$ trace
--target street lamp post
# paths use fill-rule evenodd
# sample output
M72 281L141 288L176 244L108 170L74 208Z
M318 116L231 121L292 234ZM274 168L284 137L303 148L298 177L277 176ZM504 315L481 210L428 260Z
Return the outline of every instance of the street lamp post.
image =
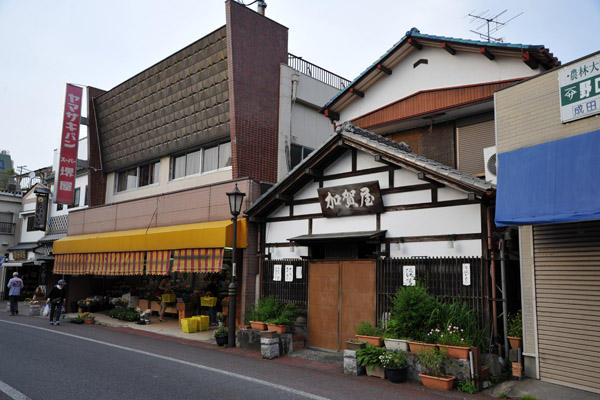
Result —
M236 183L234 190L226 193L229 199L230 211L232 215L233 227L232 266L232 272L231 281L229 287L229 318L228 341L228 347L235 347L236 313L236 296L237 292L236 279L236 260L237 238L237 216L241 213L242 203L245 193L239 191Z

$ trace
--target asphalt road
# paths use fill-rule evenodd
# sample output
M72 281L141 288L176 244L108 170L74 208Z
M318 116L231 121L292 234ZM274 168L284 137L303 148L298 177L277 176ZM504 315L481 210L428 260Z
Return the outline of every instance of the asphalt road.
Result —
M0 317L0 350L3 358L0 364L0 399L66 399L266 399L414 399L479 398L455 391L447 393L430 391L417 384L395 384L375 378L346 376L339 371L329 371L304 365L289 357L272 360L262 360L257 353L250 354L239 349L221 349L207 343L195 343L122 329L64 323L59 326L51 326L42 318L22 316L13 317L3 313Z

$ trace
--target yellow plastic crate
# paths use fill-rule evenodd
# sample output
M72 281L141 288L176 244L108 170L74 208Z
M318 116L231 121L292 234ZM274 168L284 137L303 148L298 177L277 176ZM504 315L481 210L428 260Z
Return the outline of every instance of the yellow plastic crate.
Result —
M209 316L203 315L198 315L196 316L191 317L197 321L198 326L197 330L200 331L205 331L209 329Z
M198 328L198 322L196 319L192 318L184 318L181 320L182 328L183 332L188 333L193 333L197 332Z
M176 301L176 297L175 293L164 293L166 294L162 294L162 298L161 299L163 303L172 303Z
M205 306L212 307L216 306L217 300L217 298L215 297L202 297L201 300L201 306Z

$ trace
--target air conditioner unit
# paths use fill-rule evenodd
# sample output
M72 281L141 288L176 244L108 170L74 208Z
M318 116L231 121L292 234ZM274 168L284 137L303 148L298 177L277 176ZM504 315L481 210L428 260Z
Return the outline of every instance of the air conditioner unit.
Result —
M484 156L485 176L485 180L495 184L497 183L497 153L496 146L492 146L483 149Z

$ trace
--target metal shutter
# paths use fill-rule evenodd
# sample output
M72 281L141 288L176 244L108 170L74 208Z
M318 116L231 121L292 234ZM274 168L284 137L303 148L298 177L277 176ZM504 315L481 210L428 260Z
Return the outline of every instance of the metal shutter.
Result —
M483 149L495 145L495 139L494 120L487 121L457 128L458 162L458 169L463 172L474 175L479 175L485 173L483 154Z
M600 393L600 365L598 361L598 351L600 347L600 221L534 226L534 247L540 374L540 379Z

